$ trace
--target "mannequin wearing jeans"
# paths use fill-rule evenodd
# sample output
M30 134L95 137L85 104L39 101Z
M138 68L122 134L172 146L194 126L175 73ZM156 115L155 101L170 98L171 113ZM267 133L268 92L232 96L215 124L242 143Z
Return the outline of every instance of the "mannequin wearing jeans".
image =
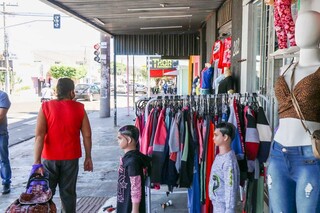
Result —
M303 114L306 118L305 124L312 132L317 129L320 129L320 107L319 103L320 85L320 50L319 46L320 36L320 13L315 11L304 11L299 13L296 23L295 34L297 44L300 48L300 55L298 64L292 65L285 74L278 79L275 86L275 91L279 104L279 127L275 135L271 148L270 155L268 161L268 174L267 179L269 194L270 208L271 212L280 213L278 212L291 213L297 212L302 213L316 213L320 212L320 161L313 156L310 137L303 127L299 118L295 112L290 97L291 84L290 80L293 69L295 67L293 91L299 103L302 112L310 112ZM311 93L315 99L302 99L308 97ZM310 102L315 103L307 108L305 104ZM279 89L282 85L282 89L279 96ZM281 105L289 107L281 109ZM285 83L287 87L284 90ZM287 97L282 94L286 93ZM308 85L311 81L312 85Z

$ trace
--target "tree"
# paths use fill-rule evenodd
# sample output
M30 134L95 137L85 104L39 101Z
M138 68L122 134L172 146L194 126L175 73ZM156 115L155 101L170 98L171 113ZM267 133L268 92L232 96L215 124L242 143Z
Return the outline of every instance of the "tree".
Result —
M126 70L127 68L125 64L117 62L116 64L117 70L116 74L118 75L122 75L126 73ZM111 72L113 73L114 67L114 62L111 62L110 65Z
M52 77L57 79L62 77L66 77L74 79L80 79L86 76L87 72L85 68L83 66L78 68L67 66L61 65L63 66L53 66L50 68L50 72Z
M142 65L140 69L141 74L144 79L147 80L148 78L148 71L146 65Z

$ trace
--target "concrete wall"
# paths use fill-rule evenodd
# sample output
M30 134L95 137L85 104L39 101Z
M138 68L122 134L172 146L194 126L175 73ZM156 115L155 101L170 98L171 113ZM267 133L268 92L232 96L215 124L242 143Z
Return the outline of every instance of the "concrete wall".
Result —
M206 48L207 46L206 53L206 57L202 59L206 60L204 61L202 61L201 67L203 68L205 63L209 61L211 56L212 51L212 47L217 38L217 33L216 16L216 12L213 12L211 16L207 21L206 30Z
M233 74L235 81L236 92L240 92L241 74L241 62L240 64L241 58L241 51L242 31L242 1L239 1L236 0L232 1L232 28L231 32L232 40L232 50L231 55L232 53L231 62L231 70Z

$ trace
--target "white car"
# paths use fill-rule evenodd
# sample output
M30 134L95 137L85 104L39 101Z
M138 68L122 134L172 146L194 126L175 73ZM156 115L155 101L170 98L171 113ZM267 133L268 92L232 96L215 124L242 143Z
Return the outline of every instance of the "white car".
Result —
M126 93L127 91L127 85L123 84L116 84L116 89L117 93Z
M146 94L148 89L145 85L141 84L136 84L135 87L135 93L142 93Z

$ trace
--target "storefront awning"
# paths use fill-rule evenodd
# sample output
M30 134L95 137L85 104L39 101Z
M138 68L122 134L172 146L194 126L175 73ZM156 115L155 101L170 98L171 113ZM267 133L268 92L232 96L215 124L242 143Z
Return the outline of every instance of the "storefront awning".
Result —
M167 76L175 76L179 75L179 71L178 70L174 70L172 71L166 72L162 75Z
M153 78L167 76L174 76L178 75L178 70L174 69L150 69L150 77Z

